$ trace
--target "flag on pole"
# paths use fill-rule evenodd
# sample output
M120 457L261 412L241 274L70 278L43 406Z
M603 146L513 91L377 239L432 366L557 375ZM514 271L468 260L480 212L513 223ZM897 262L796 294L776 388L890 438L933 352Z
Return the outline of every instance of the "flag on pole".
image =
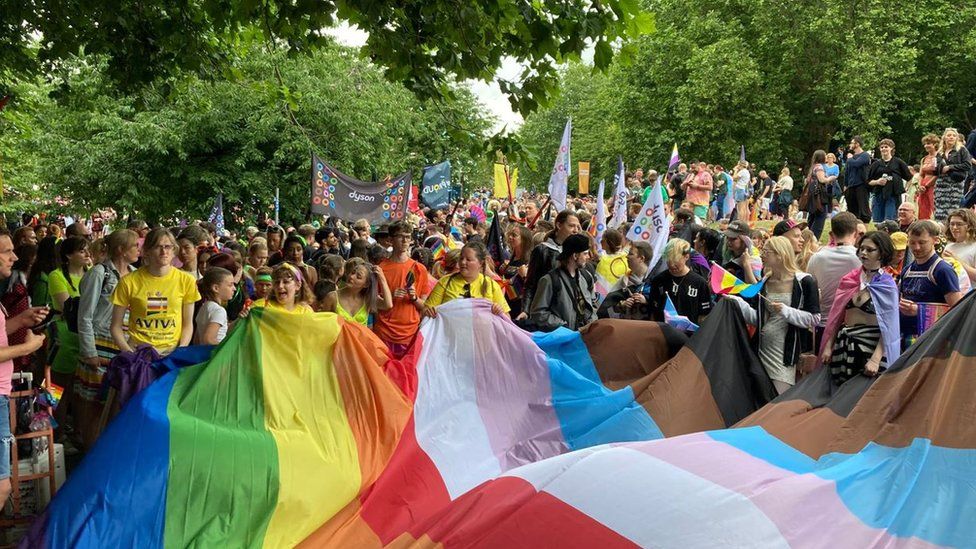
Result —
M216 226L217 232L218 234L222 234L225 227L225 223L222 202L222 193L218 193L215 199L215 201L209 217L208 221Z
M672 151L668 166L667 172L670 173L676 172L681 161L678 151L677 144L675 143Z
M274 222L276 226L279 225L280 203L279 187L275 187L274 206Z
M754 297L758 294L764 284L765 278L754 284L746 284L714 262L712 263L710 282L712 290L716 295L737 295L746 299Z
M612 229L618 227L627 220L627 201L629 196L629 192L626 186L625 171L624 165L622 157L618 156L618 168L615 177L614 204L614 213L609 225Z
M572 127L571 118L569 118L565 126L559 150L554 165L549 182L548 189L552 204L559 213L566 209L566 205L568 186L568 180L571 171L570 152L571 131Z
M590 169L590 162L578 162L578 193L581 195L585 195L589 193Z
M502 163L494 163L494 180L493 197L503 199L507 198L514 199L517 186L518 174L518 167L509 170L507 165Z
M688 332L696 332L700 327L695 323L689 320L686 316L678 314L678 313L669 295L666 293L666 300L663 313L664 313L665 322L669 325L677 329Z
M495 211L487 236L486 246L489 255L495 263L496 268L500 268L504 261L509 260L509 254L503 243L501 228L499 224L499 217Z
M606 204L604 198L605 180L601 180L598 188L598 192L595 215L591 222L589 229L589 233L593 236L598 246L606 229Z
M653 268L659 260L667 243L670 232L670 224L668 220L661 191L662 176L659 176L645 203L626 236L628 240L635 242L646 242L652 247L653 253L649 266Z

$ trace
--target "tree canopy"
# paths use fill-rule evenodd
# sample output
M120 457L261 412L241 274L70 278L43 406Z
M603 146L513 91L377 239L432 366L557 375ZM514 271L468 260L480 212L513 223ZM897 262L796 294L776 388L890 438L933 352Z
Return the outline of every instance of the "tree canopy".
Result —
M367 180L415 168L415 179L420 177L419 167L449 158L467 180L487 178L486 162L462 140L453 139L448 129L461 123L481 135L491 126L481 107L466 90L454 90L455 100L439 102L421 101L403 87L386 81L380 71L348 49L335 46L298 59L260 48L240 52L233 69L239 73L235 80L215 81L190 75L172 79L173 90L165 95L152 86L128 93L120 92L106 73L108 60L92 56L71 60L56 81L37 80L18 84L14 90L22 104L2 118L7 129L0 138L8 184L39 197L59 197L74 211L108 205L152 219L205 216L217 192L223 192L228 214L250 217L270 206L276 186L281 188L283 214L294 220L303 219L309 203L310 152L315 152L349 174Z
M871 146L882 137L893 137L899 155L907 160L921 156L920 136L952 126L965 133L976 124L976 59L966 53L976 48L976 7L942 0L823 0L797 3L774 0L721 0L713 3L690 0L649 0L646 7L656 15L656 32L636 39L631 63L614 63L607 74L594 74L572 67L562 73L563 96L554 100L552 110L529 114L520 134L526 146L537 149L543 169L555 153L566 116L574 120L573 160L588 160L603 170L594 180L608 176L618 153L623 155L629 168L664 167L676 142L683 158L733 164L744 144L748 160L773 170L784 162L801 166L818 147L829 150L846 144L851 135L862 134ZM526 170L525 182L542 189L549 173L542 169L535 173Z
M381 68L389 81L401 83L421 99L451 97L455 79L492 79L506 56L526 65L518 81L501 83L515 110L526 114L547 101L558 80L555 65L578 55L590 43L595 44L597 66L607 67L615 54L611 44L619 38L648 32L654 21L640 9L639 0L571 0L556 2L517 0L402 0L395 2L372 0L154 0L20 0L4 2L0 15L0 67L13 74L52 72L64 61L82 52L105 58L104 75L121 86L131 88L165 81L171 76L188 70L202 74L229 74L238 41L255 34L276 44L293 57L330 46L327 30L342 20L367 32L369 37L360 53Z

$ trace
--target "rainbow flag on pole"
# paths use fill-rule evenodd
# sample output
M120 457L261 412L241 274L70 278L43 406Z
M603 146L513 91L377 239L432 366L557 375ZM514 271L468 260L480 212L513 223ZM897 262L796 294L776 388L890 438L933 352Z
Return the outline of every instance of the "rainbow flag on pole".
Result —
M761 280L754 284L748 284L740 280L729 272L714 262L712 262L711 276L710 280L712 291L718 295L737 295L746 299L754 297L758 294L764 285L765 279Z

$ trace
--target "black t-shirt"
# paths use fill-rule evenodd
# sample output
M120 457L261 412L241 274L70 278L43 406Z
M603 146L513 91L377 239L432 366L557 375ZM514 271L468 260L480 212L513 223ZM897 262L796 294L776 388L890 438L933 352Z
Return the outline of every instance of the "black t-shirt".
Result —
M871 187L872 191L877 194L881 194L883 198L888 198L892 196L899 196L905 192L904 180L912 178L906 163L898 157L893 157L887 161L880 158L876 159L870 166L868 170L867 181L878 179L885 175L889 177L888 182L883 186L875 186Z
M679 203L685 199L685 190L680 186L689 173L684 174L678 173L673 174L670 180L670 183L672 191L671 196L673 200Z
M711 291L708 283L705 278L692 271L681 277L675 277L669 271L665 271L651 279L651 305L652 319L658 321L664 321L663 312L666 300L666 296L670 296L675 308L679 314L687 316L689 320L696 323L711 310Z

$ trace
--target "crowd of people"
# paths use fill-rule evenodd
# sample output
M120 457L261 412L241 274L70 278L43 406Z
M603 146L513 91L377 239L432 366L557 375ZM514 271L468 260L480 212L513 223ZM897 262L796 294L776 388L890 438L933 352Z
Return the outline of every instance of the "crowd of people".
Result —
M9 432L7 404L13 370L40 372L49 365L54 383L65 389L57 412L58 436L69 450L86 450L97 439L105 396L102 380L109 363L117 354L147 345L162 355L188 344L217 345L253 307L335 313L348 321L368 326L398 359L408 352L424 317L436 317L439 305L458 299L485 299L494 314L506 316L527 330L580 329L601 317L664 322L669 305L693 323L703 323L719 299L732 298L754 330L755 353L780 393L795 384L807 356L828 368L838 385L856 375L877 375L920 335L919 308L952 307L976 281L976 213L960 205L974 164L958 133L951 129L922 139L926 155L916 167L897 159L891 140L879 141L877 158L865 152L862 139L853 137L846 155L815 151L801 181L794 181L785 166L775 182L766 171L741 160L731 171L703 162L683 164L663 177L671 234L663 249L624 238L659 174L637 170L627 176L632 189L627 222L597 232L594 197L572 197L564 211L554 212L546 196L527 193L512 201L492 199L481 191L445 208L424 208L396 222L372 227L367 220L322 219L286 227L266 220L233 233L202 221L173 227L153 226L135 219L111 228L100 218L63 225L26 215L18 228L0 235L0 287L5 315L0 315L0 433L6 457L0 455L0 502L9 494ZM718 267L747 284L764 284L755 299L716 295L710 279ZM829 220L829 244L820 244Z
M799 181L794 179L789 165L781 167L775 180L768 171L741 160L728 172L721 165L698 162L680 165L678 171L668 180L668 192L674 208L683 207L690 209L701 219L739 218L751 220L800 217L807 221L814 235L820 239L827 218L840 211L850 211L862 221L878 223L896 220L899 205L905 202L916 205L918 218L946 222L949 212L958 207L965 197L971 202L973 198L967 194L976 162L976 131L971 132L965 140L955 128L946 128L941 137L928 133L921 139L921 154L917 163L910 165L895 154L895 143L890 139L879 140L876 149L865 150L865 141L859 136L852 137L847 149L839 148L836 153L815 151L809 169Z

